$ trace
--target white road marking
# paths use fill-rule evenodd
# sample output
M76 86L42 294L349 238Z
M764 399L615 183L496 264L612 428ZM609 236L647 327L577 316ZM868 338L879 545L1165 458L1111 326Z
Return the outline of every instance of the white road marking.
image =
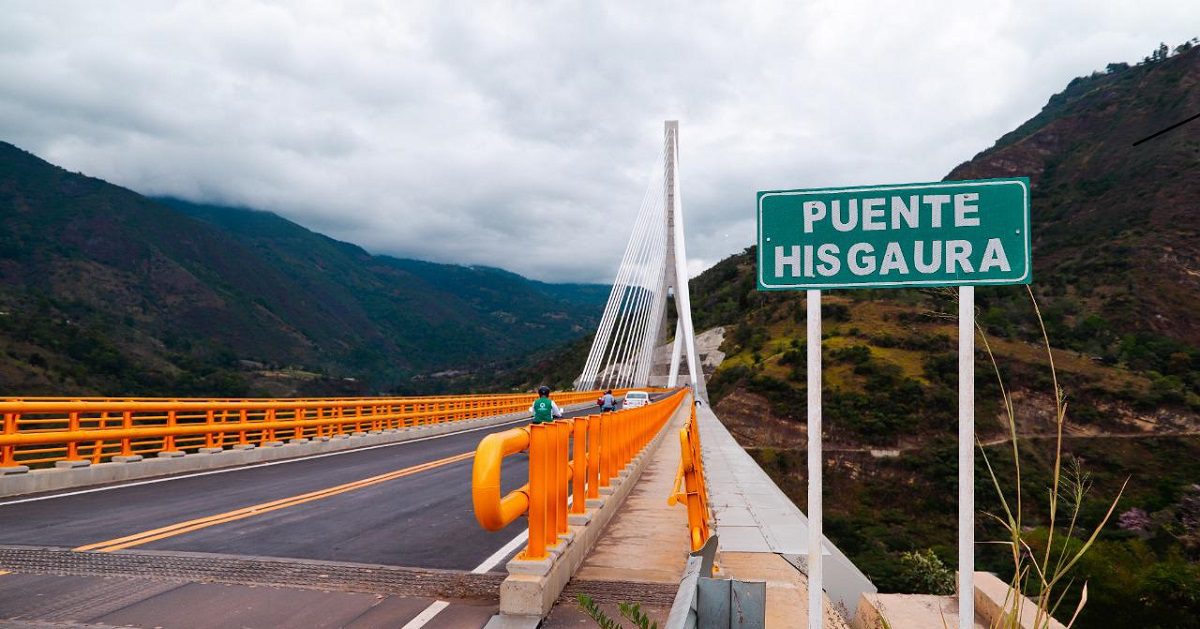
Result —
M481 574L489 572L492 568L499 564L513 552L528 540L528 529L526 529L486 559L478 566L471 571L472 574Z
M411 444L484 430L489 430L509 425L529 422L528 417L514 421L462 430L453 432L397 442L350 449L289 459L173 476L62 493L0 502L0 507L17 504L40 501L131 487L154 484L184 479L246 470L305 461L360 452L382 448Z
M401 629L419 629L424 626L438 614L443 610L449 606L449 602L438 600L433 603L402 627Z

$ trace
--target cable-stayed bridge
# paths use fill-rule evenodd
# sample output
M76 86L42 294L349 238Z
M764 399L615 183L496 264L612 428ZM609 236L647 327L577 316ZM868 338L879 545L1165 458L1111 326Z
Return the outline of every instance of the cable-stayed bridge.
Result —
M287 400L24 398L0 402L0 625L194 627L565 627L587 620L574 597L584 593L613 616L619 602L637 603L663 627L692 627L725 613L728 626L874 626L884 606L869 580L828 540L808 548L808 519L737 444L709 407L688 289L678 123L666 122L663 142L593 343L573 390L551 394L565 412L560 420L530 424L534 394ZM808 613L809 579L814 558L822 565L821 609ZM608 388L627 403L617 412L600 413L595 400ZM634 408L635 391L649 393L646 404ZM669 342L666 360L655 362L656 349ZM955 625L953 608L937 611Z

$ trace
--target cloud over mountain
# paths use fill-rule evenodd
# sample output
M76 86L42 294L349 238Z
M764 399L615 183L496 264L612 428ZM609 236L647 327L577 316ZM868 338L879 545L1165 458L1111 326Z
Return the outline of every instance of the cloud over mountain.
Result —
M689 249L695 272L753 239L752 197L755 189L935 179L1032 113L1061 85L1110 61L1138 59L1159 41L1178 42L1194 35L1200 7L1172 1L1117 4L998 2L981 9L952 1L909 7L837 2L657 6L575 3L545 5L313 3L35 3L7 6L0 27L0 137L63 165L151 194L262 208L377 252L448 262L491 264L548 280L609 281L660 145L662 119L679 118Z

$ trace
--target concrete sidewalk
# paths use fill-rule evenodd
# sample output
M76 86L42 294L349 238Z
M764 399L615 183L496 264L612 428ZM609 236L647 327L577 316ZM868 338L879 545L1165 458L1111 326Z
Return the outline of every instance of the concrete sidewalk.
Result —
M687 403L681 406L666 428L667 435L654 451L647 453L650 459L639 481L600 537L574 578L583 581L624 581L662 583L678 583L690 551L688 540L687 511L683 505L669 506L667 500L673 488L680 460L678 433L689 417Z
M567 588L563 596L542 624L546 628L576 626L583 619L572 593L590 594L613 618L619 618L615 602L639 603L653 619L664 622L671 604L657 595L666 585L673 590L678 584L690 551L686 508L682 505L669 506L667 500L673 488L680 460L678 432L690 417L688 405L684 402L666 428L667 434L657 447L644 455L650 457L639 481L604 531ZM652 591L656 593L650 601L646 596ZM623 585L619 589L613 587L618 581Z

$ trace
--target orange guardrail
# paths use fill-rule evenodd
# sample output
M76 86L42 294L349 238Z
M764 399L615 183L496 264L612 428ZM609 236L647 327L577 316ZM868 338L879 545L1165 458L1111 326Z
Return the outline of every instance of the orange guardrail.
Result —
M710 515L707 492L700 445L700 439L694 403L692 404L689 423L679 431L681 458L673 491L667 500L670 505L682 503L687 507L691 548L693 552L700 550L708 540L711 534L709 527ZM684 491L679 491L682 483Z
M89 461L96 463L114 456L130 456L232 446L262 445L285 439L317 438L451 422L527 411L536 394L377 398L277 399L195 399L29 398L0 400L0 467L19 465L39 466L59 461ZM595 401L600 391L554 393L553 398L562 406Z
M476 451L473 472L472 493L476 518L482 527L491 531L500 530L524 514L529 514L529 543L519 558L536 560L546 557L546 548L556 545L559 535L568 533L568 509L575 514L585 514L587 500L599 498L601 488L608 486L660 431L673 415L687 394L684 389L643 407L516 428L483 437ZM529 452L529 477L526 485L505 495L501 495L501 469L504 457L523 452Z

